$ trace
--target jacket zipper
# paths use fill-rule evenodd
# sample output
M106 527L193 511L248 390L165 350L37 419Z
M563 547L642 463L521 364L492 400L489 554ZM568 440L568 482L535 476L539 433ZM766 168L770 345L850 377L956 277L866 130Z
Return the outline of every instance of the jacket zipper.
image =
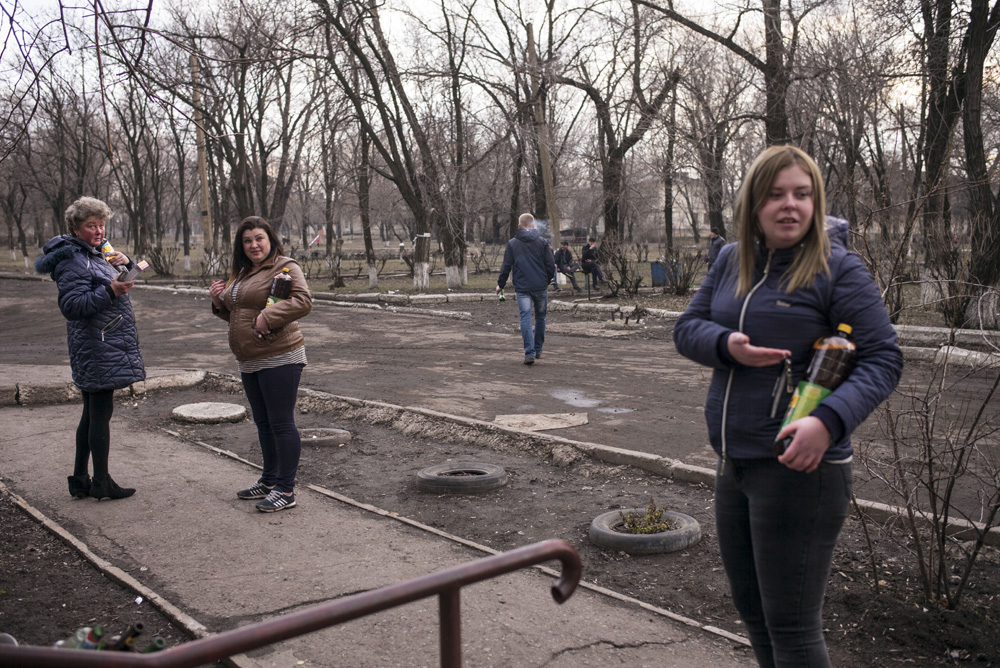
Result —
M727 382L726 393L725 391L722 416L722 468L720 473L724 472L728 449L726 436L728 419L728 406L732 382L734 377L735 369L731 369ZM751 298L759 287L764 284L768 276L772 254L769 250L767 260L761 280L751 288L745 299L741 308L738 331L743 332L746 311Z
M107 324L101 329L101 342L105 341L105 333L113 331L122 321L125 316L119 315L114 318Z

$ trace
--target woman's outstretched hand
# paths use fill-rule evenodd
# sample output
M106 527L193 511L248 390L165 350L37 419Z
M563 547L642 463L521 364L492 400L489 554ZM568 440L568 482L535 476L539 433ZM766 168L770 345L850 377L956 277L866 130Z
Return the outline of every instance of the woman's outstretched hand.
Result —
M770 366L781 362L791 355L791 351L786 350L754 346L750 344L750 338L743 332L732 332L727 339L727 345L730 355L738 362L746 366L755 367Z

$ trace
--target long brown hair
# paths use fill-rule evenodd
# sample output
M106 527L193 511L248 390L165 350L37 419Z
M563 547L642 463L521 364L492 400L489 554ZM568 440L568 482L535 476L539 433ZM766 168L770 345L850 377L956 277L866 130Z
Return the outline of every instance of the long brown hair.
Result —
M825 193L823 179L818 167L810 156L796 146L770 146L755 159L745 177L734 207L734 222L738 228L739 242L739 269L736 295L745 296L752 289L755 257L759 248L764 247L765 238L757 218L779 173L788 167L797 166L809 175L811 180L814 206L812 224L805 236L796 248L793 262L783 280L787 293L811 285L820 273L829 273L830 242L825 229Z
M236 231L233 247L233 255L229 283L241 278L250 272L253 268L253 263L244 251L242 239L243 233L248 230L261 229L265 231L269 239L271 249L266 261L284 254L280 242L270 225L264 218L257 216L250 216L242 220Z

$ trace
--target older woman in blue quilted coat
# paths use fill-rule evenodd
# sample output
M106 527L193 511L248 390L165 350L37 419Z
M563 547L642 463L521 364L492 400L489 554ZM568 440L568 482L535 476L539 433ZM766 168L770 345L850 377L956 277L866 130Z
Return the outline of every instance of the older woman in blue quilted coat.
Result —
M73 475L68 477L69 493L76 498L119 499L134 495L135 489L120 487L109 475L110 422L114 408L113 391L146 379L134 316L128 294L135 281L119 281L119 267L130 267L132 263L122 253L114 253L106 258L100 247L105 238L105 226L112 214L105 202L85 196L72 204L64 214L69 233L52 238L43 248L44 255L36 260L35 266L38 273L49 273L58 286L58 301L61 312L67 320L68 344L73 380L83 394L83 412L76 434L76 451ZM93 480L88 473L88 463L93 459Z

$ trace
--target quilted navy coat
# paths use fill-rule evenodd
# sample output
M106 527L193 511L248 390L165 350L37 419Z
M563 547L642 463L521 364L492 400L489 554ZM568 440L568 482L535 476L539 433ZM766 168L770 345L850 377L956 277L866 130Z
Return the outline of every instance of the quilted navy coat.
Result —
M755 272L755 289L745 298L735 296L738 266L737 243L725 246L684 314L676 322L673 338L679 353L714 370L705 406L710 442L719 456L737 458L767 458L791 396L783 393L779 409L771 418L772 391L783 366L744 367L729 356L726 342L733 331L744 331L753 345L791 350L794 385L802 378L810 360L814 340L834 332L839 323L851 324L858 355L857 365L847 380L812 413L830 429L832 442L823 459L842 462L854 454L850 434L893 391L901 376L903 357L876 284L860 258L846 249L847 222L827 215L832 250L829 262L831 275L820 274L813 285L788 294L780 282L794 259L794 249L775 251L770 261L760 255Z
M35 269L40 273L49 273L58 286L58 301L61 312L67 320L68 346L74 384L85 391L120 389L146 378L133 311L128 295L114 296L110 286L118 271L106 261L99 250L71 235L61 235L50 240L43 248L44 255L35 260Z

